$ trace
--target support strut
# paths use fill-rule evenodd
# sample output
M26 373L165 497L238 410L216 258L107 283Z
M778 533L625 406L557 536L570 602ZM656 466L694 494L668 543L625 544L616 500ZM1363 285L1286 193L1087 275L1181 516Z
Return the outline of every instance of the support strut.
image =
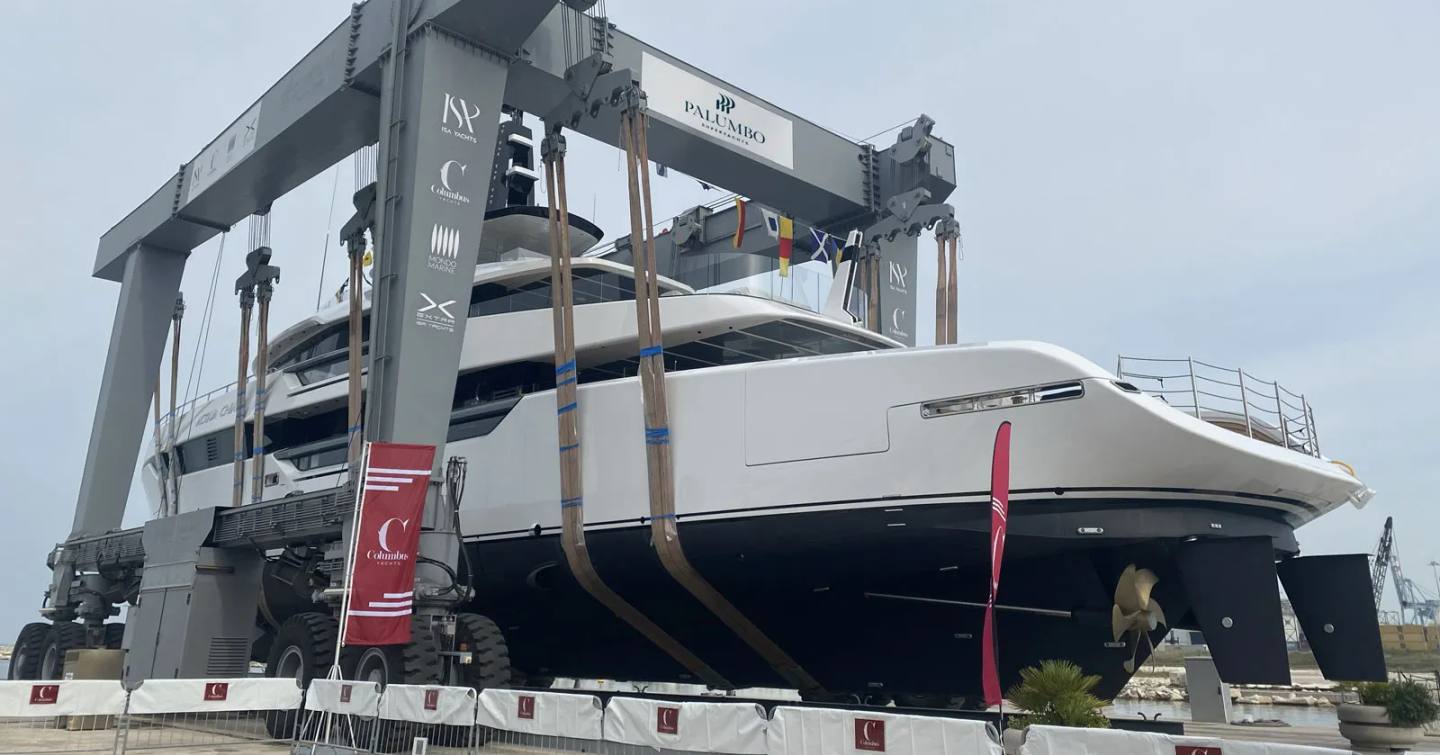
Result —
M620 113L621 139L627 159L632 244L634 248L639 369L642 388L653 548L668 573L758 654L787 682L808 695L824 691L820 684L702 576L685 555L676 519L673 473L656 266L649 175L647 123L642 94L631 89L630 100Z
M574 339L573 297L568 208L565 175L565 142L557 127L553 133L548 133L542 144L549 211L552 303L561 490L562 542L568 566L577 581L590 595L697 677L712 687L731 688L731 684L678 641L614 591L600 576L594 566L585 541L582 462L578 417L578 377Z

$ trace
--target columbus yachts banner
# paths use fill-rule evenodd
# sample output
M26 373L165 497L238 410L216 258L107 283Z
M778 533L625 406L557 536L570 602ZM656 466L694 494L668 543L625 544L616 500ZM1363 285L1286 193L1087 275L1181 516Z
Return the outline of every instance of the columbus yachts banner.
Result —
M368 444L362 471L363 482L349 565L349 591L341 640L346 645L392 645L409 643L414 596L414 578L421 520L435 455L435 446L375 442Z

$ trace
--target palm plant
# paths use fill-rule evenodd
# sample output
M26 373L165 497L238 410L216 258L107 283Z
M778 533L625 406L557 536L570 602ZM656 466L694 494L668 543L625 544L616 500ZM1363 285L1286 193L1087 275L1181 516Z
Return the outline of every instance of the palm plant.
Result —
M1013 729L1023 729L1033 724L1093 728L1109 728L1109 721L1101 711L1107 703L1091 693L1100 680L1100 676L1086 675L1071 661L1045 660L1037 667L1029 667L1021 671L1022 681L1008 692L1005 698L1028 713L1010 718L1009 727Z

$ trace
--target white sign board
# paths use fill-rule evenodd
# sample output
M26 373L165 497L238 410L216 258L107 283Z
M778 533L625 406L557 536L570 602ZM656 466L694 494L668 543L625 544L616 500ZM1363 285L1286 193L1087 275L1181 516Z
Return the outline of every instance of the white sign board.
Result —
M766 159L789 169L794 168L793 125L790 119L733 92L729 91L647 52L642 57L641 84L646 94L649 111L675 123L711 137L736 150Z
M261 104L257 102L213 142L204 149L188 167L186 195L185 202L189 202L222 177L236 164L255 148Z

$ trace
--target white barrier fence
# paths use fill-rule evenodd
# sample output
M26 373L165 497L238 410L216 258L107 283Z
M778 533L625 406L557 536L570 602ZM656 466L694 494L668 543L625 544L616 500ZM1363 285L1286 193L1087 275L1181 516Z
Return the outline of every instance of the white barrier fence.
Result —
M766 755L768 718L762 706L753 703L673 702L639 698L614 697L604 710L604 739L610 742L674 752L722 753L730 755Z
M114 722L125 713L127 692L118 681L66 681L62 682L0 681L0 744L7 753L58 753L113 752L115 744Z
M817 708L781 707L775 710L769 727L767 752L771 755L820 755L880 752L898 755L1003 755L994 726L982 721Z
M598 697L571 693L422 686L331 680L314 680L305 695L291 680L248 678L211 680L150 680L128 692L114 681L0 681L0 753L116 753L167 748L185 751L258 743L285 744L298 753L602 753L606 755L710 753L729 755L1003 755L994 727L981 721L839 709L780 706L770 716L757 704L614 697L604 706ZM1028 730L1020 755L1347 755L1346 751L1275 743L1234 741L1131 732L1034 726Z
M1079 729L1043 726L1033 726L1028 729L1020 755L1352 755L1352 751L1278 743L1255 742L1098 729Z

